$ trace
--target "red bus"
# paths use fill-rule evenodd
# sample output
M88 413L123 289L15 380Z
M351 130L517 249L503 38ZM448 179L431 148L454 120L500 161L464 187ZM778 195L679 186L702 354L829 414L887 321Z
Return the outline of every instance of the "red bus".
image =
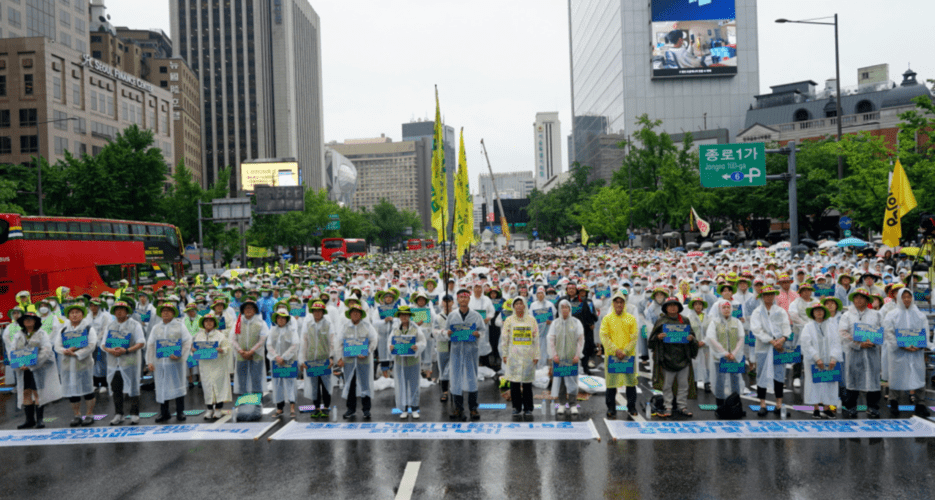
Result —
M435 241L430 239L424 239L423 242L422 248L425 249L434 249L435 247Z
M422 250L422 240L418 239L410 239L406 241L407 250L412 251Z
M15 214L0 214L0 317L0 323L6 322L5 313L15 305L15 293L24 290L30 291L32 302L52 295L59 286L69 286L74 297L85 293L96 296L105 291L115 291L121 279L127 279L132 286L153 285L155 289L170 285L184 274L183 258L184 249L179 230L173 225L156 223L85 218L22 216Z
M321 255L324 260L331 262L334 258L339 257L349 258L356 257L364 257L368 252L366 239L334 238L323 238L322 245ZM342 253L339 255L333 255L338 252Z

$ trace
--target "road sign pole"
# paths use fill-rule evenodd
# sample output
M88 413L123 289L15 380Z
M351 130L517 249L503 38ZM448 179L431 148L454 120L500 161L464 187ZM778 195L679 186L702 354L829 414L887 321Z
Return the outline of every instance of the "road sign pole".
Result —
M797 246L799 242L799 233L797 207L797 186L796 163L796 146L795 141L789 141L788 146L790 151L788 161L788 172L790 176L789 185L789 203L790 225L790 243L792 247Z
M200 274L204 275L204 255L203 251L204 243L202 227L202 203L200 200L197 202L198 206L198 216L199 238L199 252Z

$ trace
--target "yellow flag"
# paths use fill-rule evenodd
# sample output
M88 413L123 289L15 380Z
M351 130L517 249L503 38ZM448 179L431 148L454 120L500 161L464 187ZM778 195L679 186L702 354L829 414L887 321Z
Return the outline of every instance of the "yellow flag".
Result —
M441 120L440 108L437 87L436 88L436 111L434 127L432 162L432 196L431 203L432 215L431 222L437 233L439 242L448 241L445 233L448 217L447 186L447 175L445 161L443 127Z
M891 247L898 247L901 236L901 217L916 207L917 203L912 192L909 182L901 163L897 159L890 184L884 216L882 242Z
M581 241L582 245L587 246L589 238L588 234L583 226L582 225L581 234Z
M458 167L455 178L455 242L457 246L457 258L460 263L467 248L473 241L473 203L469 190L469 179L463 133L462 128L460 138Z
M509 243L511 239L511 235L507 221L505 216L501 216L501 228L503 236L506 238L506 242Z

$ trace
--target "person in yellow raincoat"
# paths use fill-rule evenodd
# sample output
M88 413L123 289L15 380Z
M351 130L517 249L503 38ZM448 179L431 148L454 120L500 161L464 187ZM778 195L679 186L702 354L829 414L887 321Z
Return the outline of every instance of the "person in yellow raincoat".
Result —
M639 331L636 318L626 311L627 296L621 291L617 291L612 298L612 310L602 320L599 331L602 345L607 358L605 365L605 375L606 383L605 402L607 406L607 417L612 419L616 417L616 400L617 388L626 387L627 408L628 414L634 417L637 413L636 407L637 399L636 387L638 383L638 379L635 368L635 358ZM629 363L631 368L630 373L611 373L613 357L616 361Z
M538 327L535 319L531 314L527 314L525 298L517 297L512 300L513 313L503 324L500 341L500 350L505 368L505 377L510 383L514 419L522 418L531 420L533 408L532 382L535 378L535 367L538 361L539 352Z

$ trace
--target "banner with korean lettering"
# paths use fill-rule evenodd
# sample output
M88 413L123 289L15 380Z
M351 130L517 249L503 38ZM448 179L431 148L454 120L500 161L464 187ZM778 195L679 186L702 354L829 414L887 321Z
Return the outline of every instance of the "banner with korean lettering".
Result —
M599 435L592 420L581 422L481 422L459 423L437 422L401 422L327 423L291 421L276 433L270 437L270 441L283 440L299 441L308 440L554 440L585 440L598 439Z

